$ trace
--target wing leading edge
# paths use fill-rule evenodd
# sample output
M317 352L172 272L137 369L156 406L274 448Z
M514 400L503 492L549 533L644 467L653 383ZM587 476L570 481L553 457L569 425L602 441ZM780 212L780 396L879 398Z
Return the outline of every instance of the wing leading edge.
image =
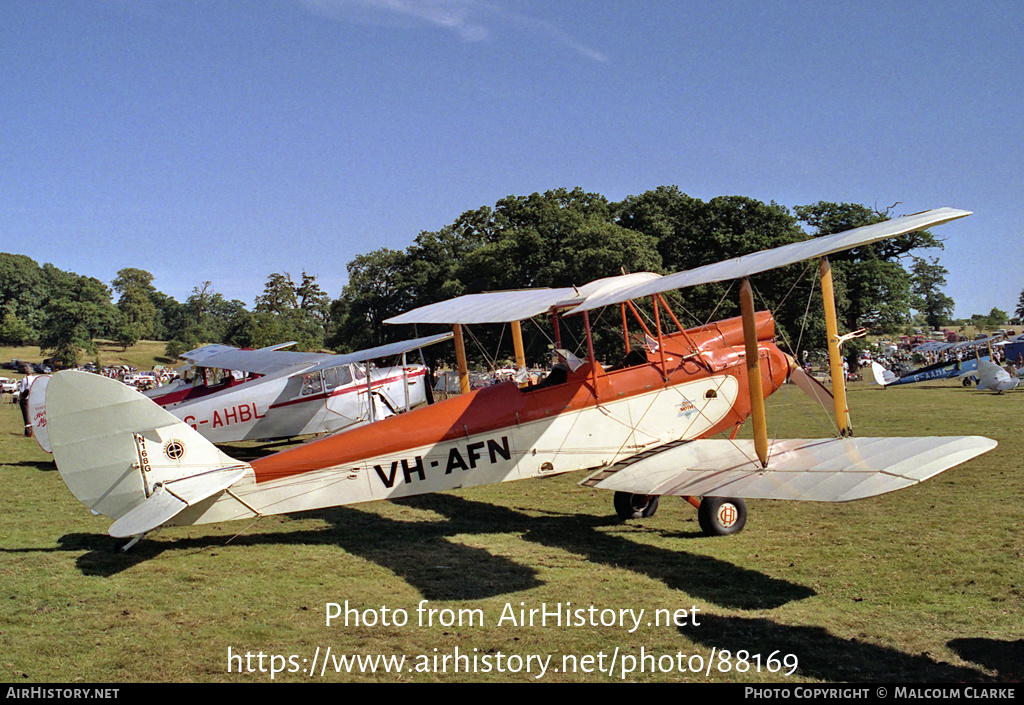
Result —
M843 502L879 495L912 486L996 447L997 442L983 436L950 437L835 438L778 440L771 444L769 468L762 470L755 454L753 440L708 439L669 445L602 470L583 481L586 486L637 494Z
M830 235L822 236L663 276L646 271L596 280L583 286L554 289L532 289L472 294L414 309L384 321L389 324L427 323L436 324L467 324L511 322L527 319L557 308L571 309L567 313L578 313L651 295L702 284L741 278L810 259L814 259L928 228L971 215L970 211L945 207L922 212Z

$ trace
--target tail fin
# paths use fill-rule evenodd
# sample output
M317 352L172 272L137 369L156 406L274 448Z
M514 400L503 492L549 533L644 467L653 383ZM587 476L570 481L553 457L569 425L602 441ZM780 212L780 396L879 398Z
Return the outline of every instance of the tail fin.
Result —
M873 374L876 383L882 386L886 386L896 380L897 376L892 372L876 362L872 362L871 367Z
M32 381L28 394L28 411L34 437L41 449L48 453L52 453L49 440L45 411L45 394L50 375L41 375Z
M119 382L93 374L71 371L54 374L46 388L46 416L50 442L59 472L72 493L90 509L115 520L108 532L116 537L138 536L161 526L189 506L223 491L252 469L222 453L198 433L147 398Z

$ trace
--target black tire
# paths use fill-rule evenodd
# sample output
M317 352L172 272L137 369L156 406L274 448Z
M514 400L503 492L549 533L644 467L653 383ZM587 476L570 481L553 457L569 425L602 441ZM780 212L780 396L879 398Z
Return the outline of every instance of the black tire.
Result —
M971 378L969 377L965 377L962 382L962 386L967 387L971 386Z
M632 494L625 492L615 492L613 502L617 515L623 519L632 519L647 518L654 515L658 507L659 496L653 495Z
M704 534L710 536L721 536L739 533L744 528L747 516L747 509L743 499L735 498L705 497L701 501L698 511L698 518L700 526Z

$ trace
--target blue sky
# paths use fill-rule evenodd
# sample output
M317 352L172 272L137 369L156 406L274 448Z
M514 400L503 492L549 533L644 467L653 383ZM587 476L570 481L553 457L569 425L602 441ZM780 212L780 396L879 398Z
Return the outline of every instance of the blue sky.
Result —
M792 207L822 200L863 203L903 214L948 205L976 213L933 231L947 242L940 256L958 316L1014 308L1024 284L1022 221L1024 6L1017 2L701 2L573 0L276 0L258 1L98 0L71 3L25 0L0 3L0 248L109 282L121 267L136 266L154 273L156 288L182 301L203 281L251 306L271 272L314 273L332 298L340 293L352 257L382 247L405 249L420 231L439 229L462 213L510 196L576 185L616 200L670 183L698 198L737 194Z

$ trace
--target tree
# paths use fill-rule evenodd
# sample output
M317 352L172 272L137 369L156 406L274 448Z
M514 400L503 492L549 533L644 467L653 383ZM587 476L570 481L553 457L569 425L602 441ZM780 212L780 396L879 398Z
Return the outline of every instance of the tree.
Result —
M948 325L954 309L954 301L939 289L946 284L945 276L948 272L945 268L938 264L938 258L931 258L930 262L922 258L913 257L914 263L911 268L912 276L912 284L911 291L915 298L913 305L915 309L924 314L926 320L931 329L936 330L942 325Z
M93 339L110 328L116 319L117 311L111 303L109 288L97 279L90 277L70 275L55 270L56 277L70 283L60 297L51 299L45 308L46 320L40 334L40 347L49 352L65 366L74 366L78 364L81 348L93 354L96 350Z
M288 273L274 273L269 276L262 296L256 298L256 311L247 317L238 330L238 335L247 340L246 344L258 347L294 340L297 350L315 350L322 346L325 334L324 325L326 319L329 299L316 282L316 277L303 271L302 284L296 285Z
M1022 290L1017 306L1015 310L1015 319L1018 324L1024 322L1024 290Z
M973 314L971 320L973 325L980 329L987 329L1000 327L1008 322L1009 314L1005 311L993 307L988 314Z
M28 344L34 340L34 332L31 327L15 314L13 303L9 303L3 307L3 316L0 322L0 344L16 346L20 346Z
M219 293L215 292L211 281L204 281L202 285L194 287L191 295L177 310L171 309L180 322L173 331L173 337L167 344L167 355L173 357L182 352L206 343L229 342L233 330L237 329L239 320L247 314L244 303L238 300L227 300Z
M682 193L676 186L663 186L636 196L631 196L618 205L617 222L621 225L654 237L666 272L686 270L757 251L808 239L793 216L784 206L737 196L717 197L705 202ZM813 280L801 276L805 268L799 264L753 278L753 283L763 303L773 308L777 328L782 335L791 334L794 344L798 332L808 323L822 341L825 334L818 313L805 321L806 301ZM702 324L710 320L738 315L738 297L731 282L724 282L678 291L669 301L681 315L685 312L692 324ZM810 342L805 334L801 343Z
M295 287L295 293L298 298L298 307L302 310L307 312L311 318L318 321L322 324L326 322L330 305L330 296L322 290L316 281L316 276L309 274L303 269L301 284Z
M943 247L928 231L919 231L833 255L829 257L837 283L837 306L846 328L853 330L864 326L884 331L896 331L907 319L913 302L910 274L899 261L914 249ZM814 228L816 237L889 220L888 211L880 211L858 204L819 202L808 206L798 206L794 209L799 219Z
M117 321L115 336L119 343L124 341L129 331L136 337L130 344L134 344L140 338L153 336L155 328L158 311L153 299L158 293L152 285L153 275L144 270L133 268L123 268L111 283L112 288L121 295L117 307L123 319Z
M9 314L13 316L12 321L16 320L29 329L28 339L34 339L43 322L45 305L50 297L51 289L43 271L37 263L28 256L5 253L0 253L0 307L4 312L5 317Z
M111 332L112 339L116 342L122 345L123 350L139 341L142 337L140 325L130 319L125 315L119 311L116 316Z
M408 261L404 253L385 248L355 257L348 265L349 280L343 290L339 301L332 304L331 315L334 321L335 335L326 342L336 350L350 351L372 347L390 341L389 332L393 336L400 333L392 328L388 332L382 321L409 308L410 279L407 275Z

